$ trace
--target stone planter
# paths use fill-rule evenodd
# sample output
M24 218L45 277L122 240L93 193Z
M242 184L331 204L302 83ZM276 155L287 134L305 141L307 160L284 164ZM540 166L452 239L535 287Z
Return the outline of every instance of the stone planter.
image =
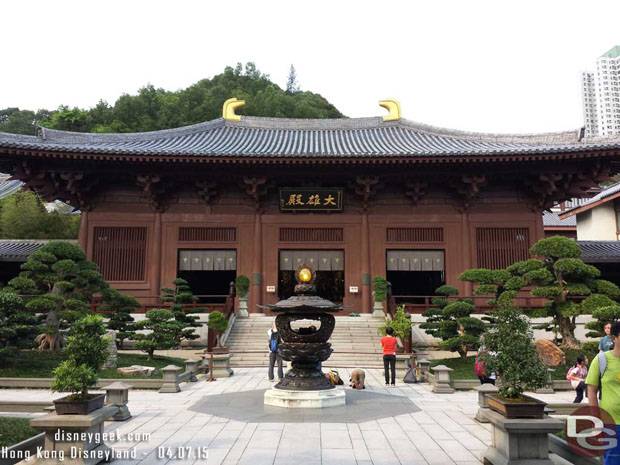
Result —
M380 301L375 301L374 304L372 317L375 318L385 318L384 304Z
M247 297L239 297L238 302L238 307L237 318L247 318L249 317L248 306L248 302Z
M484 465L553 465L554 463L549 456L549 435L561 431L564 427L564 423L560 420L546 416L542 419L509 419L498 413L489 409L483 408L479 413L492 425L492 443L483 456Z
M95 410L99 409L103 406L105 399L105 394L89 394L87 399L77 399L73 398L73 395L67 396L53 401L55 406L56 413L59 415L86 415Z
M218 354L214 352L213 359L213 375L216 379L219 378L229 377L233 376L234 372L230 367L230 353Z
M118 412L117 406L109 405L93 411L87 415L60 415L53 413L30 420L30 426L46 434L40 457L34 456L29 460L25 460L19 463L25 465L60 465L64 464L79 465L94 465L104 460L106 452L110 455L113 451L103 442L104 422ZM77 457L71 456L77 453Z
M499 413L508 419L540 419L544 418L544 411L546 403L534 398L527 396L517 399L507 399L497 394L488 394L486 395L489 408Z

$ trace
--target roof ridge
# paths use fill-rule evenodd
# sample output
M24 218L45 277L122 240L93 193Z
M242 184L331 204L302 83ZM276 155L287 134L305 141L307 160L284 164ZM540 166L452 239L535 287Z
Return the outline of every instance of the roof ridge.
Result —
M38 126L38 136L34 139L52 142L78 143L83 142L93 143L100 142L114 142L155 140L175 137L203 132L223 126L225 121L222 117L212 120L182 127L151 131L127 133L89 133L58 130Z

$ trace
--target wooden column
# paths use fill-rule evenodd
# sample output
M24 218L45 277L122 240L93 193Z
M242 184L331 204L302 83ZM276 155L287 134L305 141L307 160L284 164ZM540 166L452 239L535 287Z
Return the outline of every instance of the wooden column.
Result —
M79 226L78 242L79 246L83 249L85 253L88 253L87 249L88 239L88 212L89 211L85 210L81 212L80 227Z
M252 268L252 288L251 292L252 302L249 309L250 312L258 312L257 304L262 304L262 272L261 274L262 266L262 216L260 211L256 211L255 215L254 232L254 242Z
M152 252L151 275L152 284L151 288L155 295L159 295L161 287L162 262L161 258L162 254L162 214L160 211L156 211L153 232L153 236L151 242Z
M357 176L355 180L355 192L360 199L362 220L361 229L361 271L361 313L370 313L372 309L371 301L372 297L371 291L370 262L370 246L369 233L368 214L370 205L370 201L375 195L377 190L381 185L378 177L361 177Z
M476 251L474 242L472 241L471 232L469 213L467 210L462 210L462 249L463 271L473 268L474 259ZM473 287L472 283L465 282L465 295L470 296L472 295Z
M371 303L372 296L371 292L370 263L370 249L369 232L368 215L367 211L362 211L361 236L361 300L361 313L370 313L372 308Z
M249 301L249 312L259 312L257 304L263 304L262 293L262 240L262 215L261 200L267 192L268 188L267 180L264 176L259 178L253 177L244 177L243 183L246 193L252 201L255 213L253 254L252 265L251 289Z
M541 239L545 237L544 231L543 216L543 212L541 211L535 211L536 219L534 235L532 242L530 245L531 246L537 242Z

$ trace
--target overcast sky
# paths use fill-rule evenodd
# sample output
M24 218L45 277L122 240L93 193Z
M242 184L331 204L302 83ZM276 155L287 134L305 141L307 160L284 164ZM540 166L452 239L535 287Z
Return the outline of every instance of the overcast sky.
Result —
M574 129L583 125L579 72L594 68L596 58L620 41L620 1L493 0L421 1L240 1L63 1L3 1L0 11L3 45L0 73L0 108L54 109L62 104L87 108L95 105L100 98L112 103L123 93L134 93L147 82L167 90L182 89L199 80L222 72L225 66L250 61L284 88L290 64L295 64L301 89L320 93L349 117L383 115L377 101L389 97L399 99L405 119L451 128L487 132L540 132Z

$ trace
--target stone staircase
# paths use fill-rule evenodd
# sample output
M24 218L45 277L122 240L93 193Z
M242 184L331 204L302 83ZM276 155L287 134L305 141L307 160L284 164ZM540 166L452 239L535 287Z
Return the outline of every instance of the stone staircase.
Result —
M359 317L337 316L335 329L329 341L332 345L334 352L328 361L324 362L323 366L344 368L349 367L372 368L383 367L382 352L379 335L376 329L383 324L384 320L363 316ZM267 332L272 326L275 317L270 317L261 314L245 319L236 319L226 343L231 352L231 366L246 367L268 366L268 339Z

